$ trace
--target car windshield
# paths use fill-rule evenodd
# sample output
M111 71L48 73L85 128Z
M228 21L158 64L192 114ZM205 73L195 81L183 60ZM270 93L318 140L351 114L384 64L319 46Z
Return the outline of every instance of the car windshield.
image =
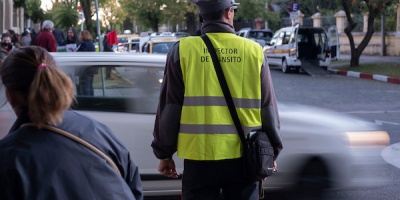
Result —
M172 45L176 43L176 41L172 41L170 42L154 43L153 42L153 47L152 52L155 53L166 53L164 54L168 53L169 49L173 46Z
M118 39L118 43L127 43L128 42L128 38L116 38Z
M250 31L250 37L255 38L271 39L273 35L273 33L272 32L262 31Z

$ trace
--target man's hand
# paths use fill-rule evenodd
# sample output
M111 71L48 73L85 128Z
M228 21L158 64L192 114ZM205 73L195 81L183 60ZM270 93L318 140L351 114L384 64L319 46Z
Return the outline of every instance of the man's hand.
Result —
M165 160L160 160L158 168L158 171L165 176L172 178L178 178L180 174L177 171L176 173L176 168L173 158Z

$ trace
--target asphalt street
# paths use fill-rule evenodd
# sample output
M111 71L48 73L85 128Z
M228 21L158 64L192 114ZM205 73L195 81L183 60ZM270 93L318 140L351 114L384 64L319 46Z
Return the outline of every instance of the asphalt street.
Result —
M400 175L399 163L400 147L400 88L398 84L394 84L377 81L337 75L327 76L310 76L304 73L300 74L285 74L277 69L272 69L271 73L278 101L285 102L292 102L325 108L353 115L380 125L389 133L392 144L382 151L382 159L386 161L386 164L379 166L370 166L381 178L378 180L374 180L375 184L368 187L354 188L350 188L343 190L328 191L326 194L326 199L331 200L341 199L348 200L357 200L380 199L385 200L400 199L400 182L398 178ZM362 62L400 62L400 58L372 56L363 56ZM280 193L267 194L267 199L284 199Z

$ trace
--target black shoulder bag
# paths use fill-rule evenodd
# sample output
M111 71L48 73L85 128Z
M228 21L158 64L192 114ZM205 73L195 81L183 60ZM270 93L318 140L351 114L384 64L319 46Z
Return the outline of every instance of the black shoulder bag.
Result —
M244 162L244 179L250 181L261 181L265 178L272 175L274 171L273 165L274 161L273 162L274 151L266 132L262 132L262 129L253 130L247 134L247 140L246 138L237 113L235 107L234 103L227 84L223 71L219 62L214 48L208 36L204 35L203 34L202 38L206 45L213 61L215 70L227 104L239 136L243 145L243 156L242 158Z

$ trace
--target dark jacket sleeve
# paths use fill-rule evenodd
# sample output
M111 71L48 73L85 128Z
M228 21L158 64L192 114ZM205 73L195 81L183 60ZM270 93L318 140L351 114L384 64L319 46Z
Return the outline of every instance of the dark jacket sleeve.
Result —
M144 198L143 196L141 179L140 176L138 167L135 163L130 157L128 153L128 159L127 157L128 163L128 171L125 177L125 180L132 192L135 197L135 199L140 200Z
M171 49L167 56L167 60L164 74L164 78L161 90L158 108L156 116L155 125L153 134L154 138L151 145L155 156L160 159L171 158L177 149L177 141L180 125L180 120L184 94L184 87L181 68L180 69L179 52L179 43L176 43Z
M106 35L103 40L103 46L104 50L102 51L107 52L113 52L112 47L108 42L108 39Z
M0 63L6 58L8 53L3 49L0 49ZM0 48L2 48L1 46Z
M84 52L89 50L87 50L88 48L85 42L82 42L79 47L77 51L80 52Z
M271 76L268 63L265 57L261 71L261 83L262 103L261 107L262 127L263 131L267 133L272 145L274 149L274 160L276 160L279 154L283 148L282 140L279 133L280 125L277 103L274 90Z

